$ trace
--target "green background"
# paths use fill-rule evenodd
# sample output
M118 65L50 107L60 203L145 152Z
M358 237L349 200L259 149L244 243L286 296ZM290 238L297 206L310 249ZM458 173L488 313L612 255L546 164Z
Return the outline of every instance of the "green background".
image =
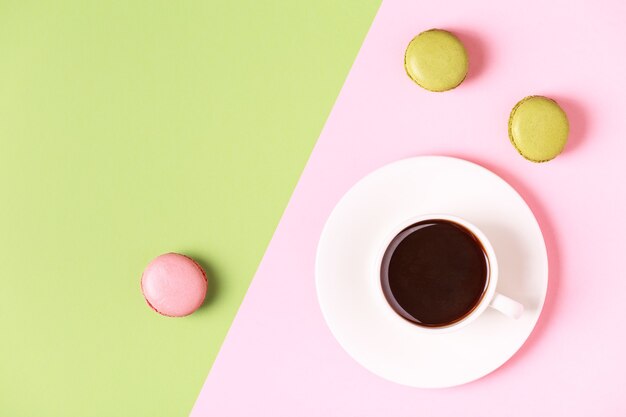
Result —
M0 1L0 415L9 417L32 416L184 416L188 415L321 128L378 7L379 0L321 1ZM209 270L212 290L205 305L194 315L181 319L162 318L146 306L139 289L141 271L152 258L170 250L194 256Z

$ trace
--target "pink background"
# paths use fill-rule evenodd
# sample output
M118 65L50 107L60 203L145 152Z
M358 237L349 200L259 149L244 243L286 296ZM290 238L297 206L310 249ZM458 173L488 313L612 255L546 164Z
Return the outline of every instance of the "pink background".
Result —
M541 1L504 2L480 1L385 1L374 22L194 408L192 416L477 416L588 415L626 416L626 301L625 237L626 123L626 2ZM411 389L378 378L352 360L335 341L324 323L316 298L314 282L314 256L322 226L336 202L359 178L388 162L425 153L462 157L488 167L511 183L527 201L537 217L546 238L550 264L550 282L544 312L526 344L508 363L488 376L464 386L438 390ZM535 165L520 158L507 139L507 120L511 108L521 97L539 93L559 100L571 120L570 140L563 155L548 163ZM402 67L404 47L416 33L434 27L453 30L468 47L471 63L469 76L458 89L445 93L431 93L417 87L406 76Z

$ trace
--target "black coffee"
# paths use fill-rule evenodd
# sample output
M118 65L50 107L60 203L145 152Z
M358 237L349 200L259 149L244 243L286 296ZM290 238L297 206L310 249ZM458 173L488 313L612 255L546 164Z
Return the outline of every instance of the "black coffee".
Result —
M400 232L390 244L383 258L381 273L381 281L384 294L391 307L402 317L418 325L430 327L441 327L455 323L467 316L479 303L487 286L489 275L489 264L483 246L471 232L459 224L445 220L429 220L414 224Z

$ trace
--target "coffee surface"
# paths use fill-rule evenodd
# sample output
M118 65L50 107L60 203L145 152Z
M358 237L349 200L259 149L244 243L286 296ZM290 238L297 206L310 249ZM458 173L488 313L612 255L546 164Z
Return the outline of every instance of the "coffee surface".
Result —
M414 224L397 235L389 246L383 258L381 270L381 283L385 297L393 309L404 318L418 325L430 327L443 327L459 321L471 313L480 301L487 286L489 275L489 266L487 257L481 244L471 232L459 224L445 220L429 220Z

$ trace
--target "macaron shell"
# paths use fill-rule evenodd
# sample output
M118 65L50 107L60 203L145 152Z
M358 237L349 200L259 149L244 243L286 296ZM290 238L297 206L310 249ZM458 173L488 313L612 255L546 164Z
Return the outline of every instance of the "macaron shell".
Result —
M461 41L453 34L447 31L438 29L432 29L421 33L411 40L405 52L405 69L410 78L422 87L430 91L441 92L455 88L464 80L468 72L469 62L467 52Z
M206 276L202 268L194 261L186 256L174 253L168 253L155 258L146 268L142 276L141 285L142 291L147 302L154 310L163 315L175 317L181 317L191 314L201 306L205 298L208 286Z
M518 102L512 111L509 120L509 137L512 144L523 157L534 162L545 162L554 158L562 152L566 144L569 132L569 123L566 114L556 101L542 96L529 96Z

